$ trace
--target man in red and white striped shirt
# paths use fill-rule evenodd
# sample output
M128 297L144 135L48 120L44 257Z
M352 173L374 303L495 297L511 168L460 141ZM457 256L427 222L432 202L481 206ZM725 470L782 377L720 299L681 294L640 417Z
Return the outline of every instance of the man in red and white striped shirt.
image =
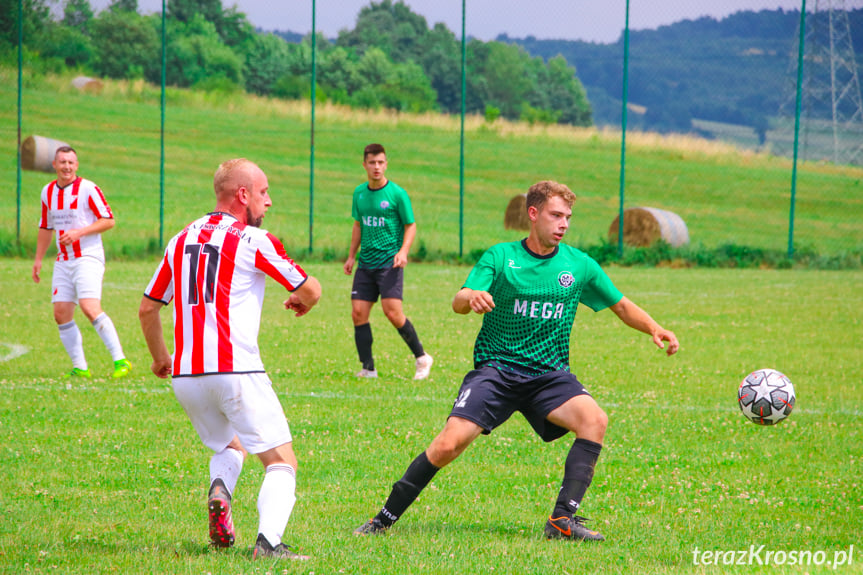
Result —
M41 213L35 259L32 272L32 279L39 284L43 259L56 229L57 256L52 277L52 298L55 320L58 325L61 340L73 363L72 376L91 377L83 348L81 334L74 320L74 310L77 302L102 339L114 362L113 377L124 377L132 367L125 357L115 328L109 316L101 309L101 295L105 264L101 233L114 227L115 223L112 212L101 190L92 182L77 176L78 161L74 148L64 146L57 149L52 165L56 171L57 179L44 187L41 193Z
M292 438L284 413L262 364L257 342L267 275L291 292L284 305L299 317L306 314L320 299L320 283L289 258L279 240L259 227L271 203L266 175L257 165L243 158L224 162L215 173L216 210L194 221L171 239L143 297L138 316L153 360L152 371L161 378L172 377L174 393L190 418L203 443L215 452L210 461L210 487L208 502L211 542L216 547L229 547L235 542L230 503L246 452L257 454L267 471L258 496L259 527L254 556L299 559L308 558L291 551L281 540L295 501L296 458L292 448ZM174 352L172 357L163 338L160 309L174 300Z

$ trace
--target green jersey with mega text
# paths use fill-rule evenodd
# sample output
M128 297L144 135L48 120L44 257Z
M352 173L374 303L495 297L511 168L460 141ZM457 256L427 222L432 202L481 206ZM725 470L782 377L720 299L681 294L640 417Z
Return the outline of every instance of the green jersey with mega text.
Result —
M483 316L482 326L475 342L474 359L475 367L489 365L501 370L531 376L558 370L569 370L570 336L579 302L598 312L617 303L623 296L594 259L577 249L561 244L550 254L543 256L532 253L524 240L495 245L485 252L470 273L463 287L490 292L496 307Z
M406 190L389 180L384 187L374 190L370 189L367 183L357 186L353 193L352 216L361 226L361 247L358 259L359 267L370 269L392 268L394 255L401 249L404 237L404 227L415 222L410 200Z

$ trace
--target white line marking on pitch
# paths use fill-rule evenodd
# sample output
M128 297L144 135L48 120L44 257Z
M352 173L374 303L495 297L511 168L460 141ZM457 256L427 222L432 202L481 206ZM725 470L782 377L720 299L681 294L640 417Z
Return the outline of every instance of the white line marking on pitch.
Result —
M0 346L9 348L9 351L6 353L0 354L0 362L6 362L21 356L29 352L29 348L25 346L18 344L14 344L10 343L0 342Z

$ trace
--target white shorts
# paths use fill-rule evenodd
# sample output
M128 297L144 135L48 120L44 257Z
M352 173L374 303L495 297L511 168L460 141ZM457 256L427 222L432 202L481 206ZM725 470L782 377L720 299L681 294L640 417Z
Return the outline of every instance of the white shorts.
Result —
M220 452L237 436L245 449L252 454L260 453L292 441L291 433L282 408L266 372L245 374L218 374L193 377L174 378L172 382L175 396L186 412L203 443L215 452Z
M86 256L71 260L55 262L52 277L52 302L70 302L77 303L79 299L85 299L89 298L101 300L103 278L105 270L105 264L97 258Z

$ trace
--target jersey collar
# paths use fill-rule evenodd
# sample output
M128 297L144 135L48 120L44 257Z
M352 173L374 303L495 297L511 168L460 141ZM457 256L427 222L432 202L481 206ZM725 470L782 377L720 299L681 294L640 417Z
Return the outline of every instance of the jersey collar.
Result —
M553 251L548 254L544 255L540 255L532 251L528 246L525 239L521 240L521 244L527 253L533 257L539 259L550 259L554 257L559 251L559 245L555 247Z
M370 192L375 192L383 189L387 187L390 182L388 179L387 182L382 186L378 188L373 188L369 185L367 183L367 187Z

